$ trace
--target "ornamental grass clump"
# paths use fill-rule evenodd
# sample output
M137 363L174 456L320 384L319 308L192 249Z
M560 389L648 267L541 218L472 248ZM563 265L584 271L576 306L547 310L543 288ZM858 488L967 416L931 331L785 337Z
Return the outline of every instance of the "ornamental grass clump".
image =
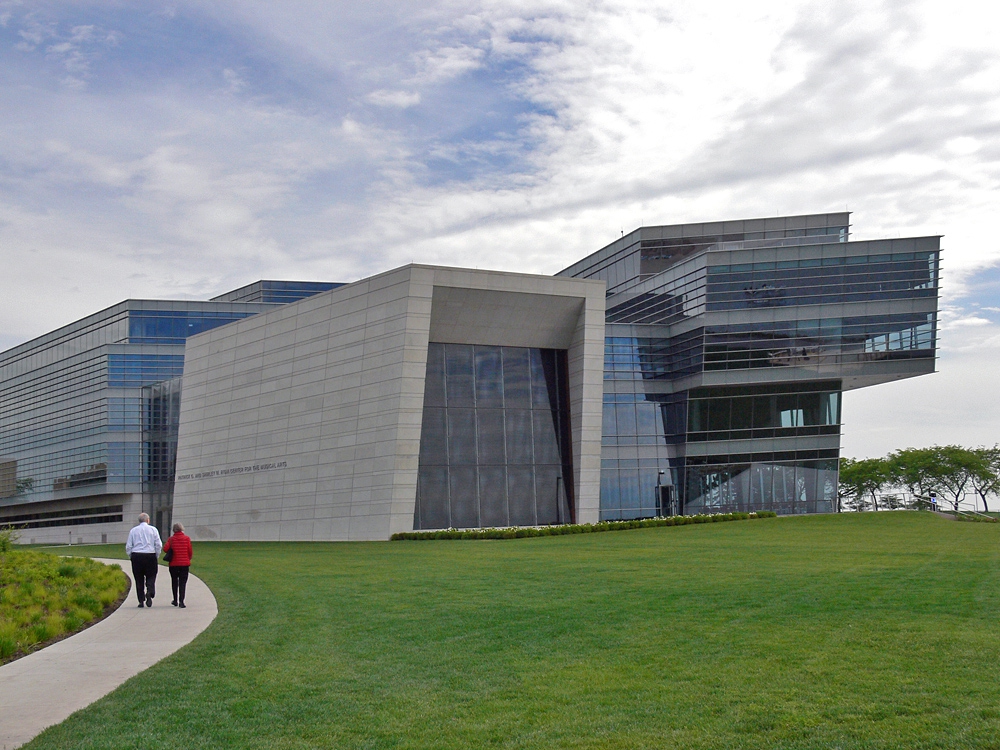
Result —
M16 537L8 530L0 541L0 664L26 654L85 627L103 617L125 597L129 584L121 569L83 558L61 558L54 555L16 548L13 543Z
M567 524L537 527L510 527L475 529L450 529L421 532L399 532L391 536L392 541L415 540L497 539L507 539L537 537L600 532L718 522L777 517L773 511L758 511L749 513L741 512L648 518L620 521L605 521L592 524Z

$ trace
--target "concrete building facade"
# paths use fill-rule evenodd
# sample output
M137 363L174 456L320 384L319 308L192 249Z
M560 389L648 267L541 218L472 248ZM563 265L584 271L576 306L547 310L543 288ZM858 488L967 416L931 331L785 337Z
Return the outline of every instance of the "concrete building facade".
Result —
M604 283L590 281L412 265L367 279L190 339L186 358L173 515L185 519L194 539L385 539L394 532L412 530L415 524L429 344L566 351L570 423L573 427L568 451L571 475L564 478L576 502L573 515L581 520L597 520L600 482L600 433L604 328ZM490 489L475 482L466 487L469 502L476 507L475 522L497 509L480 506L477 495ZM511 442L532 439L523 432L509 435Z

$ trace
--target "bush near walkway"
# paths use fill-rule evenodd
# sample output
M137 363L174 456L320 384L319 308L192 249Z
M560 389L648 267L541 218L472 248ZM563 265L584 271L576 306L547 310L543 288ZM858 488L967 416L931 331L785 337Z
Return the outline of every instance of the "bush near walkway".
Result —
M45 553L13 548L7 536L6 543L0 544L0 664L10 661L81 629L104 616L109 608L121 601L128 588L128 580L121 570L83 558L65 558Z

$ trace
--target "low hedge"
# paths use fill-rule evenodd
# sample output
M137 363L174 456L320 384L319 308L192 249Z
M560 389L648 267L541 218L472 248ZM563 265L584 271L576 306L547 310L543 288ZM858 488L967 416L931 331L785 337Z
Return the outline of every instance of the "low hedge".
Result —
M644 528L674 526L777 517L774 511L759 511L748 513L740 512L664 517L619 521L608 521L591 524L570 524L535 527L511 527L461 530L455 529L428 531L402 532L391 535L391 541L457 539L508 539L602 532Z

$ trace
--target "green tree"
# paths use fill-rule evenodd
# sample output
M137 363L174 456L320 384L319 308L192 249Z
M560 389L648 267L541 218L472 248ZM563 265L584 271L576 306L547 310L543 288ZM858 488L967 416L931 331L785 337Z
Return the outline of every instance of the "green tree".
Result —
M971 450L978 458L981 464L981 470L970 478L970 483L977 496L982 500L985 512L989 512L987 501L987 496L991 494L1000 494L1000 446L995 445L991 448L980 447Z
M943 471L941 460L936 449L930 448L923 449L909 448L892 453L886 458L892 483L906 489L910 494L926 499L932 491L936 493L941 489L936 479Z
M950 445L916 449L912 448L894 452L888 458L891 480L904 487L913 494L925 498L932 492L949 499L956 511L967 490L973 486L973 478L986 479L987 469L981 457L973 451L960 446Z
M869 499L874 510L878 511L878 493L891 483L890 467L886 459L874 458L855 460L842 457L840 464L839 486L841 495L846 499L848 507L858 511L864 511L869 506Z

